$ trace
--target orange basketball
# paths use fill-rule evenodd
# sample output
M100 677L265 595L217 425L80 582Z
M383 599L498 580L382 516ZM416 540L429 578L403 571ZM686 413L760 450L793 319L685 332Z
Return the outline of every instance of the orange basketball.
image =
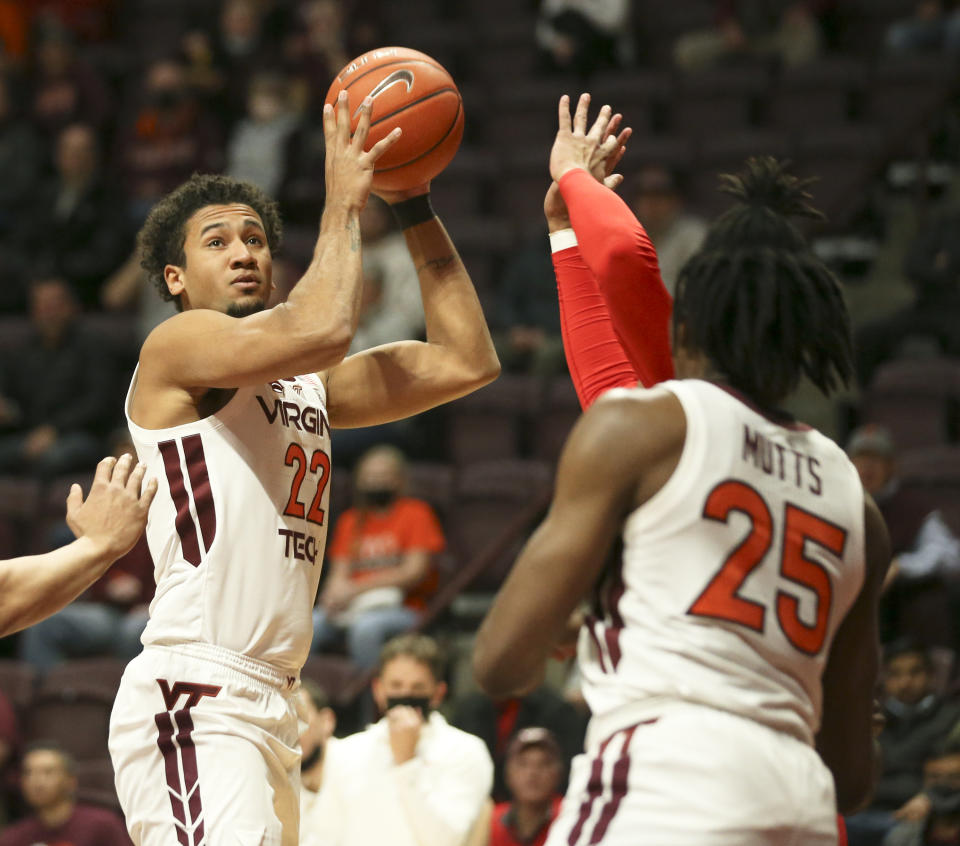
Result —
M344 67L331 84L324 102L334 104L341 89L347 90L352 114L351 131L355 131L359 118L359 108L366 96L373 96L370 130L366 150L398 126L402 128L402 136L378 161L373 180L373 187L384 190L404 190L427 182L440 173L453 158L461 142L464 125L464 113L460 94L452 78L440 64L424 53L403 47L384 47L367 52Z

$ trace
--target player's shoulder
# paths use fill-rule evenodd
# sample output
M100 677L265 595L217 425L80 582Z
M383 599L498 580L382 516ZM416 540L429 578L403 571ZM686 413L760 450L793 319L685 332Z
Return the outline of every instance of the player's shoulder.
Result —
M625 457L632 454L641 455L674 449L683 443L686 431L686 416L683 405L675 392L662 385L649 388L617 388L606 392L585 412L575 428L572 439L587 453L599 456L613 452Z
M200 343L207 332L222 326L235 323L234 319L223 313L212 309L189 309L170 316L152 329L145 339L141 348L141 365L153 355L161 353L174 344L181 346L185 344Z

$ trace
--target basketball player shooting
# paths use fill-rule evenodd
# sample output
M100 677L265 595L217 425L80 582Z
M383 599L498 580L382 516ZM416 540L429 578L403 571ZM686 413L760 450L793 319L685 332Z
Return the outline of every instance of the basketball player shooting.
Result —
M313 260L285 303L266 310L280 226L275 204L251 185L215 176L195 176L155 206L138 237L144 266L164 295L175 300L183 311L156 328L144 343L126 402L128 424L141 461L161 481L146 530L158 581L141 655L127 666L112 715L109 742L119 796L132 839L139 846L254 844L293 846L298 843L298 727L295 694L312 635L311 610L317 589L328 521L331 427L366 426L403 418L468 393L497 377L499 366L475 291L451 241L427 203L428 185L379 195L395 206L420 280L428 340L393 343L345 358L358 319L362 285L359 213L368 199L375 163L401 136L397 129L366 150L372 100L363 101L359 123L351 139L349 101L345 91L323 113L326 148L326 200Z
M551 511L524 549L481 628L473 661L479 682L492 696L514 695L535 687L572 611L588 596L592 609L579 633L578 658L592 718L584 754L575 761L563 809L547 845L595 843L728 844L837 843L836 808L849 813L867 800L872 784L871 702L878 662L876 605L889 560L889 543L882 519L843 452L831 441L777 409L803 375L826 393L852 373L849 323L839 286L786 216L812 213L802 184L772 159L760 159L725 184L739 203L715 222L702 249L681 272L673 318L675 378L651 388L612 389L594 403L574 429L561 457ZM603 247L626 245L639 226L614 194L597 181L596 158L611 155L615 143L607 138L608 108L587 132L587 104L582 98L572 125L565 100L550 165L576 233L569 250L583 250L584 272L599 273ZM598 317L612 333L644 318L611 309ZM605 240L587 245L578 220L588 215ZM624 342L617 367L630 369ZM604 566L618 538L623 548ZM597 291L611 283L594 276Z

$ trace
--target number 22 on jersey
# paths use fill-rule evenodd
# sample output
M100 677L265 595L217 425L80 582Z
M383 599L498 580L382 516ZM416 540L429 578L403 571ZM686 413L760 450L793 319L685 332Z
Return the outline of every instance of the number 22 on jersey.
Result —
M774 566L773 562L767 563L774 537L775 519L763 497L751 486L739 480L728 479L715 486L708 496L703 509L703 519L727 523L732 513L739 512L748 518L751 530L729 554L721 567L688 610L689 614L717 619L745 626L757 632L764 632L770 603L780 627L790 644L802 653L813 656L822 650L827 633L833 590L829 575L823 565L809 556L809 544L816 544L840 558L845 548L847 531L791 503L785 503L782 518L782 542L776 558L779 574L785 582L801 586L814 594L816 614L812 624L805 622L799 615L800 599L789 590L779 589L768 604L743 597L739 591L753 572L762 566Z

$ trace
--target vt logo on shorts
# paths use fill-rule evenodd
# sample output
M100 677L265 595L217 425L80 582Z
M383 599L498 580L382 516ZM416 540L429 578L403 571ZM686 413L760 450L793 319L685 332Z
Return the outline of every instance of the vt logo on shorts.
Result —
M154 715L159 734L157 743L163 756L167 783L178 841L183 846L203 846L206 842L195 745L192 736L194 728L191 711L204 697L216 697L221 690L221 686L174 682L172 689L166 679L157 679L167 710ZM175 710L184 694L186 698L182 708Z

